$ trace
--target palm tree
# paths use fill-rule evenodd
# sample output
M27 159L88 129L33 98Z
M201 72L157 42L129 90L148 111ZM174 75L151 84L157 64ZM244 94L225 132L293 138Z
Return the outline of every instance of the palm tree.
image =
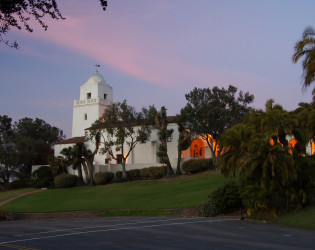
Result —
M297 171L294 166L294 161L286 142L285 135L291 132L292 120L287 112L279 105L273 105L273 101L269 100L266 104L266 111L253 111L243 124L238 124L227 130L221 135L220 146L223 147L223 152L219 159L218 164L223 175L227 177L239 176L244 186L244 201L246 205L252 208L268 208L272 210L276 213L285 206L290 200L292 195L297 193L287 192L288 188L292 182L296 181L297 177ZM271 138L273 139L273 144L269 143ZM255 204L250 203L255 200Z
M302 39L296 43L295 48L295 52L292 57L293 62L296 63L300 58L304 57L304 59L302 63L303 71L303 75L304 80L303 84L303 88L305 88L311 85L311 84L315 79L315 29L309 26L305 28L304 33L303 31ZM315 89L314 87L313 91L314 99L315 97Z

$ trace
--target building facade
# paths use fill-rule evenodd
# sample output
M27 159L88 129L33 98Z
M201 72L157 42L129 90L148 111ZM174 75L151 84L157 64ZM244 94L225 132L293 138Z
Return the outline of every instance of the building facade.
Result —
M85 133L87 128L91 127L92 124L103 115L105 109L114 103L113 94L113 89L96 70L80 88L80 99L75 99L73 107L72 138L63 141L55 145L55 157L60 156L61 149L71 146L73 147L77 142L84 142L87 148L93 151L95 147L93 143L85 139ZM148 141L144 143L138 143L128 157L126 164L126 169L129 170L161 165L157 156L158 149L160 144L156 128L152 130L151 136ZM211 158L210 150L206 141L201 138L194 138L190 146L187 150L182 152L182 162L192 158ZM122 170L120 152L113 152L118 160L110 159L99 151L94 158L95 172L101 171L105 172L109 171L114 172ZM173 134L168 140L168 153L171 164L174 169L177 167L178 152L177 150L179 134L177 125L173 119L169 119L168 128L173 130ZM313 143L308 145L306 150L308 154L315 154L315 144ZM294 146L296 142L294 138L289 138L289 145ZM128 138L124 146L125 152L128 152Z
M63 148L72 147L78 142L84 142L87 147L88 148L93 151L95 147L93 143L85 139L85 135L86 129L90 127L100 116L102 116L106 108L114 103L113 93L113 89L96 70L80 88L80 99L75 99L73 106L72 137L59 143L54 146L55 157L62 155L60 153ZM150 137L148 141L144 143L138 143L128 157L126 164L126 169L128 170L161 165L157 156L158 149L160 144L156 129L152 129ZM119 160L108 159L106 155L101 154L99 149L99 151L94 158L95 172L102 171L109 171L113 172L120 171L122 168L119 156L120 152L113 152ZM175 169L177 165L177 159L178 155L177 148L179 134L177 125L173 120L175 119L169 119L168 129L172 129L173 131L172 136L168 138L168 153L172 167ZM192 149L189 149L183 152L183 161L184 161L190 158L210 158L210 151L206 143L201 139L195 139L192 143ZM129 149L128 138L124 146L125 152Z

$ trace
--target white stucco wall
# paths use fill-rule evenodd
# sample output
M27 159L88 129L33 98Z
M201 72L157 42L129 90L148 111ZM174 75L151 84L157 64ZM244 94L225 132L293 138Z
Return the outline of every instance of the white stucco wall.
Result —
M156 153L157 153L160 143L158 138L156 129L152 129L152 132L149 140L145 143L138 143L134 149L131 152L127 160L126 166L127 170L146 167L155 166L160 166L160 164ZM168 149L168 153L170 161L175 170L177 163L177 146L179 133L177 128L177 124L172 123L168 125L168 129L173 129L171 141L167 143ZM113 172L121 170L121 164L117 164L116 159L111 159L110 164L105 164L106 155L101 154L99 149L99 152L95 155L94 159L95 167L95 172L97 172L101 169L108 171L113 171ZM55 157L60 156L60 152L64 147L74 146L74 144L55 144ZM85 143L86 147L93 151L95 147L94 143L89 141ZM125 154L128 154L129 146L127 142L131 139L127 139L124 147L125 149ZM122 153L114 150L114 155ZM106 132L103 136L106 138ZM139 129L139 127L135 127L135 129ZM100 146L102 149L102 144Z

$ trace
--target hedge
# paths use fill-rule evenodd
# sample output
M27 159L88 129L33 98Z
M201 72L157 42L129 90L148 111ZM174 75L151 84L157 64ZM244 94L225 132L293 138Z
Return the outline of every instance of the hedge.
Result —
M206 171L204 170L214 169L213 164L212 166L213 160L211 159L192 159L183 163L182 168L182 170L186 173L187 173L191 174Z
M127 177L131 179L132 180L137 180L141 178L140 171L140 169L133 169L128 171L127 172Z
M140 171L140 175L142 178L149 179L157 179L162 178L166 175L167 171L167 167L165 166L161 166L157 167L155 166L151 166L153 167L145 168L141 169Z
M56 176L54 180L54 183L57 188L67 188L74 187L76 185L78 178L76 175L68 174L62 174L57 176Z
M94 174L94 180L97 185L103 185L108 183L111 182L114 177L114 173L110 172L99 172Z

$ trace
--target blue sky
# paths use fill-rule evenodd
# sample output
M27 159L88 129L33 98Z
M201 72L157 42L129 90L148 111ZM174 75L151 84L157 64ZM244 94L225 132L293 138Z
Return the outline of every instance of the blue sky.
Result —
M99 71L114 90L114 101L121 101L127 98L127 103L139 109L153 104L158 107L165 105L170 115L176 115L185 104L185 95L195 87L226 87L231 84L244 91L248 91L255 96L254 108L263 108L267 99L271 98L289 110L296 108L299 102L311 102L311 88L302 91L301 79L302 71L301 63L293 64L291 59L294 46L306 26L314 26L315 17L313 11L315 7L315 0L197 0L193 1L179 0L109 0L107 10L103 12L97 0L74 0L58 1L59 8L66 19L62 21L54 21L47 19L48 30L44 31L34 22L34 33L12 30L5 38L18 41L21 49L13 50L0 43L0 115L6 114L16 120L23 117L40 118L64 131L69 139L71 135L73 99L79 98L79 88L96 69L92 66L96 63L101 65Z

